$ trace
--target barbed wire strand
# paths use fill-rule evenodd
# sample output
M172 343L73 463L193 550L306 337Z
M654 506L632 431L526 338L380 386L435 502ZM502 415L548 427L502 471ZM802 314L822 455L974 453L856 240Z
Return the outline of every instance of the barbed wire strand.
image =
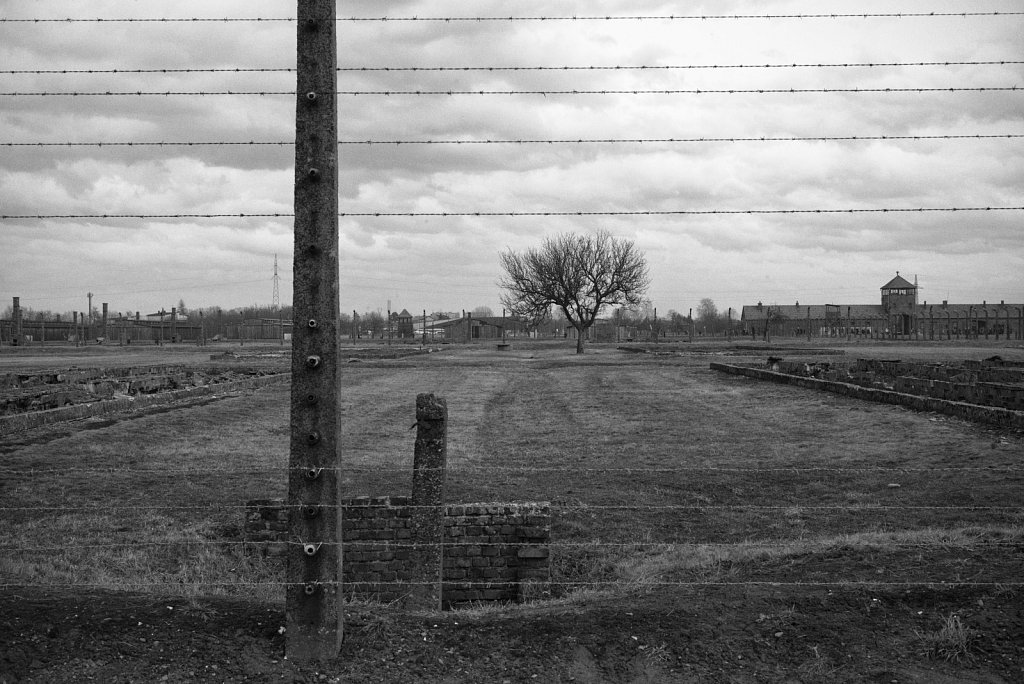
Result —
M877 504L809 505L794 503L779 505L723 504L698 503L692 504L568 504L552 502L546 506L551 510L566 511L631 510L644 511L696 511L719 510L788 511L797 509L803 511L853 511L862 512L919 511L984 511L1017 512L1024 511L1024 505L889 505ZM102 505L22 506L0 506L0 512L31 512L48 511L73 512L176 511L249 510L262 507L239 504L177 505L131 505L115 503ZM444 509L450 506L474 506L470 504L416 505L409 504L394 507L412 509ZM315 504L319 509L354 508L374 508L367 504ZM293 508L307 508L305 504L289 506ZM269 507L278 508L284 507L276 504Z
M878 466L856 467L808 466L734 468L714 466L636 467L578 467L574 466L556 467L487 465L475 466L446 465L442 468L416 468L420 472L443 471L452 475L530 473L561 473L638 475L653 474L691 473L766 474L832 473L885 474L986 472L995 474L1024 473L1024 467L1012 466L889 467ZM292 472L305 472L309 467L224 468L148 468L111 466L101 467L79 467L24 469L0 467L0 474L30 476L80 474L133 474L202 475L263 474L277 476ZM408 473L407 466L376 466L346 466L320 469L325 473L347 474L384 473Z
M737 581L714 581L628 580L547 580L542 584L559 587L636 587L640 588L661 587L759 587L844 588L862 589L869 588L894 588L903 589L924 587L950 589L967 587L978 588L1024 588L1023 581L920 580L915 581L851 580L791 581L763 580ZM319 580L311 582L269 581L260 582L216 581L187 582L179 580L145 581L119 579L115 582L99 583L80 582L68 583L44 582L0 582L0 590L41 588L52 589L115 589L123 591L139 587L212 587L231 588L305 587L310 584L318 586L357 587L394 587L421 586L429 582L404 580L374 581L335 581ZM517 580L496 580L478 581L449 579L443 580L443 584L465 588L490 588L518 584ZM57 600L67 600L62 597L51 597Z
M896 87L808 88L652 89L492 90L340 90L333 94L340 96L516 96L522 95L539 96L625 95L725 95L824 94L937 93L994 92L1012 92L1024 90L1024 86L1007 86ZM250 96L296 96L296 91L253 90L193 91L138 91L10 91L0 92L1 97L105 97Z
M977 61L863 62L809 63L721 64L669 65L587 65L529 66L416 66L336 67L338 72L514 72L549 71L644 71L758 69L831 68L931 67L936 66L1000 66L1024 64L1023 60L983 60ZM248 73L295 73L297 69L288 67L275 67L253 68L210 67L205 68L95 69L0 69L0 74L11 75L110 74Z
M367 17L347 16L335 18L340 23L435 22L447 23L460 22L586 22L609 21L695 21L740 20L819 20L860 19L883 18L888 19L933 18L965 18L1022 16L1024 12L1016 11L966 11L960 12L793 13L787 14L691 14L631 15L582 15L472 16L371 16ZM34 17L30 18L0 18L0 23L223 23L262 22L271 23L296 22L295 17L212 17L208 18L130 17L60 17L52 18Z
M497 145L512 144L516 145L539 144L543 145L566 144L649 144L674 143L806 142L906 141L1017 139L1024 138L1024 134L1009 133L1005 134L945 134L921 135L777 136L650 138L569 138L547 139L449 139L339 140L338 146L404 145ZM218 146L294 146L294 141L82 141L68 142L0 142L0 147L185 147Z
M577 542L568 541L496 542L477 541L461 542L446 540L442 542L424 542L381 540L351 540L314 542L326 547L340 547L357 550L365 548L377 551L414 549L428 547L459 548L480 548L485 547L567 549L610 548L614 549L660 551L716 549L738 549L747 550L799 548L827 548L895 547L902 549L1003 548L1018 550L1024 548L1024 540L976 539L940 539L930 542L919 542L892 540L831 540L808 543L805 539L726 542L676 541L624 542L607 542L596 540ZM185 546L228 547L237 546L257 548L275 546L303 547L309 542L290 540L235 540L185 539L157 541L143 540L89 544L72 543L52 546L0 546L0 552L43 553L57 553L69 551Z
M1014 211L1024 210L1024 206L990 206L984 207L847 208L843 209L763 209L729 210L718 209L700 210L544 211L469 211L433 212L338 212L339 217L542 217L569 216L651 216L762 215L916 213ZM294 213L205 213L155 214L22 214L0 215L0 220L53 219L150 219L237 218L294 218Z
M1013 466L964 466L931 468L897 467L814 467L734 468L703 466L654 468L640 467L618 468L539 467L531 466L488 466L462 467L449 465L443 468L417 468L422 472L441 471L456 475L530 473L551 473L570 472L584 474L613 474L630 475L715 472L730 474L754 473L758 474L843 473L899 474L945 472L972 472L1009 473L1024 472L1024 468ZM82 474L167 475L171 476L194 475L268 475L277 476L309 470L305 467L225 468L147 468L108 466L103 467L82 467L24 469L14 468L0 468L0 474L11 476L28 476ZM323 468L321 472L342 474L389 473L406 473L408 468L396 466L349 466L334 468Z

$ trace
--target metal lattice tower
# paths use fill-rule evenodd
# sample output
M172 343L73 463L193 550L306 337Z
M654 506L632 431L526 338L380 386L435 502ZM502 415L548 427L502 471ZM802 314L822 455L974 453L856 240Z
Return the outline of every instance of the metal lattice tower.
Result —
M274 263L273 288L272 307L275 311L280 309L279 281L277 255L275 252Z

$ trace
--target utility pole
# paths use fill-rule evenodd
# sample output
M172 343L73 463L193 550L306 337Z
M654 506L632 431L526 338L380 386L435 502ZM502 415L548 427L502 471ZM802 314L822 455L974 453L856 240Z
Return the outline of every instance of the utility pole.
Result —
M273 284L272 307L275 311L280 309L279 283L278 264L278 256L275 252L274 259Z
M92 317L92 299L93 295L92 291L87 293L88 301L88 307L87 311L88 319L88 324L91 326L93 318Z
M338 655L343 636L340 477L338 470L339 342L340 302L339 291L337 83L336 0L297 0L297 85L295 155L292 376L290 415L291 432L287 502L291 511L289 535L296 543L289 545L286 593L286 652L289 659L299 662L324 662Z

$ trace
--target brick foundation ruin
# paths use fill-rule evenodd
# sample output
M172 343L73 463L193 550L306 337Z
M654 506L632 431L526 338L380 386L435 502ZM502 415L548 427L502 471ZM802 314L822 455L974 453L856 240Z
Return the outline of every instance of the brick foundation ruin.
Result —
M521 602L546 592L550 583L549 550L551 519L549 503L489 503L447 504L444 500L447 448L447 402L441 397L426 393L417 395L412 487L410 496L361 497L338 500L341 517L339 535L343 553L339 581L343 595L385 602L400 601L409 609L436 610L474 602ZM326 514L315 506L302 505L298 496L288 500L257 500L246 503L245 541L266 556L287 558L290 581L305 584L306 594L316 593L316 584L310 580L304 550L302 521ZM310 470L315 481L318 471ZM327 537L320 542L336 542Z
M442 551L442 604L445 608L472 602L521 602L546 590L550 577L549 563L550 509L547 503L477 503L473 504L449 504L444 507ZM358 497L343 500L343 591L346 596L388 602L403 599L409 592L409 584L413 579L411 529L414 510L408 497ZM283 558L288 551L288 531L292 511L281 499L248 501L246 505L245 541L255 545L252 550L270 559Z
M717 363L710 364L712 370L827 391L865 400L899 405L915 410L937 412L968 420L1017 429L1024 429L1024 363L1006 361L996 357L982 361L966 361L959 365L908 363L897 360L871 360L859 359L849 364L791 361L779 358L769 358L765 367L739 366Z
M287 380L288 375L271 369L207 368L195 369L178 366L141 366L109 369L71 369L49 372L0 374L0 434L21 431L44 425L129 410L232 390L256 387Z

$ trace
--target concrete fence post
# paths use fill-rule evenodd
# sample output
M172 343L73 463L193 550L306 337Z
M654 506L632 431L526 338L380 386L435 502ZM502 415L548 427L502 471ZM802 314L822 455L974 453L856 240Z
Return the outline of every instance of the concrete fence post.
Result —
M22 337L22 298L18 297L14 297L14 301L11 314L13 329L11 333L10 343L12 347L15 347L23 342Z
M286 652L289 659L300 662L324 662L338 656L343 636L342 585L342 535L341 479L338 466L340 296L339 277L336 5L335 0L301 0L297 1L296 119L294 183L293 329L291 367L290 423L291 427L288 487L290 516L286 601Z
M410 567L410 592L406 601L407 607L441 610L443 565L444 491L447 444L447 423L448 413L445 399L424 393L416 396L416 422L417 432L414 450L414 466L412 492L411 540L413 545Z

